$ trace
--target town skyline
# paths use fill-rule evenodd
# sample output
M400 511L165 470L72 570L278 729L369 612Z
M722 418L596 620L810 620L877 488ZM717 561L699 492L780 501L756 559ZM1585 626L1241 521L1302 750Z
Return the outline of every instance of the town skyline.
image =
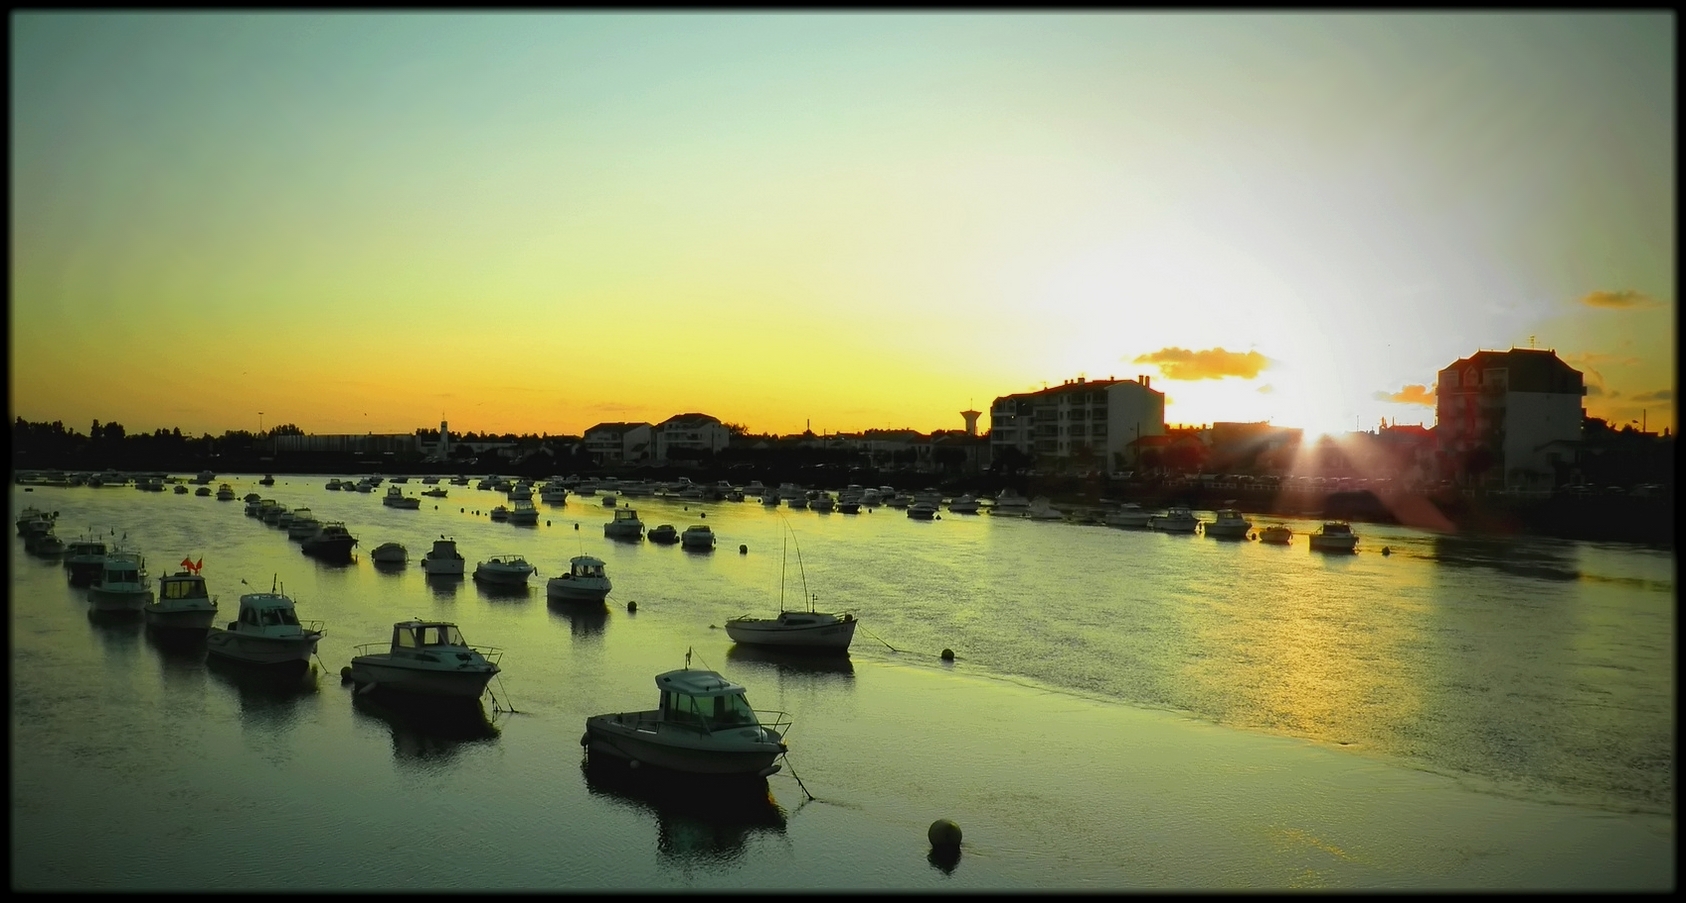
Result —
M599 422L652 422L695 411L764 435L953 429L997 398L1085 379L1152 377L1170 423L1265 422L1314 434L1370 429L1383 420L1434 426L1435 373L1481 349L1548 348L1585 376L1587 415L1657 431L1676 428L1673 20L1671 14L452 14L13 13L11 378L13 416L85 429L94 420L212 435L291 422L315 433L403 433L444 420L469 433L578 435Z

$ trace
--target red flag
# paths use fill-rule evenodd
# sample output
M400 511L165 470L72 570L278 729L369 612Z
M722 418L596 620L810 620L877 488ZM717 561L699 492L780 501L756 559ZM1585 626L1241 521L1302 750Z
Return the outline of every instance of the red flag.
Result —
M191 558L184 558L180 565L185 569L189 569L191 570L194 566L193 562Z
M194 565L194 570L196 574L202 567L203 563L202 556Z

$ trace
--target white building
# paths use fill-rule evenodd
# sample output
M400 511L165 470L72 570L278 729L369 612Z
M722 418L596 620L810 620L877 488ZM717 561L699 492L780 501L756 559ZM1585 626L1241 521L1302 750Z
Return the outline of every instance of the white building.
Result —
M709 415L698 413L677 414L653 428L654 456L657 461L663 463L674 457L673 452L682 449L699 454L711 454L727 447L731 437L730 430L719 420Z
M1572 468L1585 417L1582 405L1586 391L1582 374L1558 358L1554 351L1513 348L1507 352L1480 351L1439 371L1437 386L1437 442L1443 471L1464 484L1502 485L1506 489L1548 489L1556 485L1558 471Z
M652 433L651 425L645 422L630 423L621 422L598 424L586 430L582 438L585 450L600 464L622 464L640 462L649 457Z
M991 405L990 459L999 461L1008 448L1035 459L1044 466L1104 469L1108 474L1135 466L1136 439L1164 434L1164 394L1151 389L1149 377L1141 376L1134 380L1086 380L1083 376L1042 391L997 397Z

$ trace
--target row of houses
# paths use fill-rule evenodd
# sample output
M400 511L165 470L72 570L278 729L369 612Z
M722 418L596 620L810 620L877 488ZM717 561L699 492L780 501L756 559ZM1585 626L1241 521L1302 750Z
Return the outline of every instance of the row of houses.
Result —
M892 462L921 470L977 472L999 463L1053 473L1120 474L1145 470L1271 473L1308 472L1361 477L1383 475L1411 482L1449 479L1462 484L1533 490L1577 481L1584 444L1584 377L1550 350L1477 351L1438 372L1435 428L1383 423L1378 430L1306 445L1300 430L1263 423L1217 423L1197 428L1167 427L1164 394L1152 388L1151 378L1089 380L1081 376L1042 390L996 397L990 406L988 433L977 433L978 411L963 411L965 430L878 430L817 436L811 433L777 439L745 436L709 414L679 413L661 422L602 422L584 431L580 445L596 463L612 466L710 460L724 451L796 447L862 455L873 463ZM417 436L283 436L274 438L276 452L345 451L364 453L416 453L437 461L449 460L463 446L441 422L439 437L430 443ZM516 453L512 442L467 442L472 452Z

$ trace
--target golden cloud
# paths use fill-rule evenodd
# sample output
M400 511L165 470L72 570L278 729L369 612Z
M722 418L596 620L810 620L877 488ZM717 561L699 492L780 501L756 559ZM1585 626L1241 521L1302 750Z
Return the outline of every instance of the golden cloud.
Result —
M1269 359L1255 351L1231 352L1221 348L1195 351L1172 347L1136 357L1132 363L1156 365L1167 379L1188 381L1232 377L1252 379L1269 366Z
M1642 309L1656 306L1656 302L1642 293L1630 290L1610 291L1596 290L1581 298L1581 303L1591 307L1611 309Z
M1633 396L1632 401L1641 403L1662 402L1674 401L1675 395L1673 389L1664 389L1643 393Z
M1391 392L1381 391L1374 393L1372 397L1376 400L1394 403L1421 405L1431 407L1436 406L1436 393L1433 387L1413 384L1405 386L1397 392Z

